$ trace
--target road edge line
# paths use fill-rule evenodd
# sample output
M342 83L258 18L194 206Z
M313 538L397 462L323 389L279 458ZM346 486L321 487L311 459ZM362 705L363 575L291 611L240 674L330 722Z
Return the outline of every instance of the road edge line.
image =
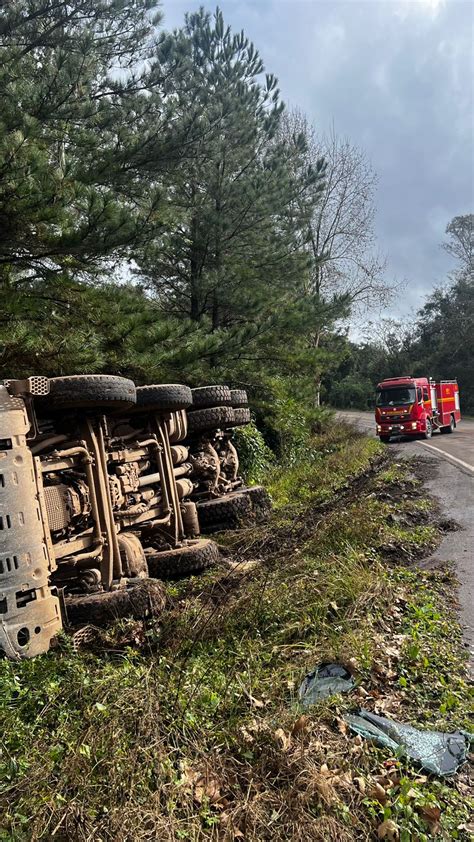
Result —
M425 441L417 441L417 443L434 451L439 454L448 461L461 466L465 469L471 474L474 474L474 466L471 465L439 448L438 448L431 444L429 444Z

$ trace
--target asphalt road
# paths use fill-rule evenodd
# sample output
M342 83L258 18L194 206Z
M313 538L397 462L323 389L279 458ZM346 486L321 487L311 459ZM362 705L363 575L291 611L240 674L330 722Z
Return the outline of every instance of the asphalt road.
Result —
M393 439L389 447L395 447L399 456L422 455L431 461L433 466L432 475L425 482L430 493L439 503L445 517L455 520L460 526L460 530L447 533L435 553L427 562L434 564L445 561L454 562L459 583L458 597L461 622L463 626L465 643L469 650L471 669L474 676L474 421L462 421L452 435L434 434L430 441ZM341 411L338 416L354 424L357 428L375 436L375 423L372 413Z

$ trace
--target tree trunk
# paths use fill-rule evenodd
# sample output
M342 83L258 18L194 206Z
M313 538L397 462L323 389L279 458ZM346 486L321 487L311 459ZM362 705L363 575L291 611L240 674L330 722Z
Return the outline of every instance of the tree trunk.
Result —
M198 235L198 220L195 212L192 217L191 226L190 269L190 318L194 321L200 321L201 316L200 307L199 274L199 258ZM192 195L194 200L194 189Z

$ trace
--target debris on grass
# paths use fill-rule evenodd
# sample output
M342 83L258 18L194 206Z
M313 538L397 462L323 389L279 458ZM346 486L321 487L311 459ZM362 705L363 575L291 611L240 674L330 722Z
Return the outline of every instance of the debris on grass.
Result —
M326 663L318 666L312 671L306 675L301 684L299 690L299 699L303 707L308 707L323 699L335 694L342 693L347 693L355 687L355 681L349 670L340 664L332 663Z
M469 737L468 733L459 731L452 733L422 730L413 727L362 709L356 714L346 714L344 718L351 730L365 738L389 749L399 756L402 754L413 760L427 771L439 776L449 776L455 774L458 769L467 759L470 743L474 736Z

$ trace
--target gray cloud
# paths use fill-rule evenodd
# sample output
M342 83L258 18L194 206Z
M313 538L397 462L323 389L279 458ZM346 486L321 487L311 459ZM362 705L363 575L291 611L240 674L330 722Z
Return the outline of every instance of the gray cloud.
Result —
M220 0L225 19L235 31L243 28L258 48L268 70L277 75L284 100L303 109L322 132L333 123L338 132L364 148L378 175L377 230L381 251L387 253L389 274L407 280L407 288L396 308L396 313L408 315L417 309L434 286L445 279L453 264L440 246L447 223L454 215L471 212L474 204L473 124L474 106L474 5L467 0L256 0ZM164 24L168 29L180 25L185 12L196 8L183 0L163 0Z

